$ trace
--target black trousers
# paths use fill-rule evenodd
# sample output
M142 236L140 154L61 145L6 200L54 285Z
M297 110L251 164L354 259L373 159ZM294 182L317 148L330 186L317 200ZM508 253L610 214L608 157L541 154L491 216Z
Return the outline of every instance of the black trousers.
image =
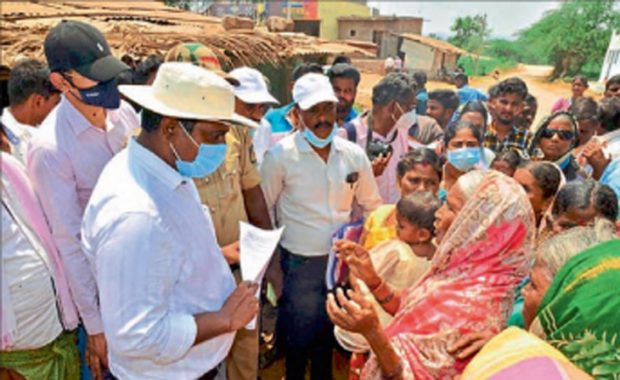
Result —
M335 341L333 333L333 325L328 317L325 305L327 290L325 283L325 275L327 263L327 255L321 257L309 258L294 254L281 247L281 264L284 277L283 292L279 308L277 329L285 350L285 366L287 379L303 379L307 363L311 362L311 379L322 380L328 380L332 378L332 351Z

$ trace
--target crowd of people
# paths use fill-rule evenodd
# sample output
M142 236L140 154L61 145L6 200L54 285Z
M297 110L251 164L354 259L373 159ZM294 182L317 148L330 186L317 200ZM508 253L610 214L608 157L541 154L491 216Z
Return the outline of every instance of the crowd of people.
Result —
M620 76L609 78L603 99L586 97L587 79L575 77L570 97L559 99L538 125L531 124L542 110L522 79L509 76L485 91L469 87L467 74L457 73L453 88L426 90L427 74L403 72L401 61L392 63L387 74L372 88L372 107L364 111L355 102L361 74L345 56L326 69L315 63L302 63L292 72L291 103L282 106L270 92L268 79L255 68L241 67L225 73L213 51L198 42L179 43L164 56L152 55L140 62L115 59L103 34L87 22L63 21L51 29L44 40L45 63L28 58L15 63L8 82L10 105L1 112L2 241L0 379L256 379L259 375L260 325L248 328L266 302L259 289L273 289L277 298L276 349L284 358L285 379L331 379L335 349L347 358L348 379L612 379L620 377L620 326L618 322L620 274L619 206L620 188ZM262 285L244 280L240 268L240 221L266 230L285 227Z

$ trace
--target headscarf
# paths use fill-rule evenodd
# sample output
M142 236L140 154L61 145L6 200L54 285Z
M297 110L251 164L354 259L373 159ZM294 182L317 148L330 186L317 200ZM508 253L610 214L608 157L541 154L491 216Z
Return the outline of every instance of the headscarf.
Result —
M539 146L543 131L547 129L550 123L555 119L562 116L567 117L569 120L574 134L574 138L567 152L561 157L554 162L554 163L560 167L563 173L570 177L577 172L580 168L575 159L573 153L578 144L579 138L579 129L577 121L572 113L565 111L556 111L542 120L533 137L528 148L528 152L529 156L536 160L543 160L544 154ZM576 178L568 178L568 180L573 180Z
M400 357L405 379L423 379L452 378L462 372L467 362L456 359L446 351L461 335L471 332L488 330L498 332L504 327L514 301L514 290L529 271L535 232L534 215L525 192L515 180L495 171L488 171L473 197L469 199L456 217L437 250L430 269L417 285L403 292L399 309L392 323L386 327L386 334L390 338L392 346ZM369 379L381 379L381 371L374 355L366 365L362 378Z
M570 259L558 272L542 301L530 331L548 342L558 349L580 368L597 378L616 378L620 370L620 323L618 323L618 310L620 310L620 299L617 292L620 287L620 240L615 239L600 244L585 251Z
M558 117L563 116L567 117L569 119L575 135L574 140L569 148L570 153L577 146L579 138L579 129L577 121L572 113L565 111L558 111L549 115L542 120L536 130L528 148L528 152L531 157L535 158L540 157L543 153L540 151L539 144L542 137L542 132L547 129L547 128L552 121Z
M482 350L472 359L460 379L465 380L519 380L528 378L533 379L557 380L574 379L591 379L591 377L584 373L573 365L562 353L544 341L521 329L514 327L510 327L486 343Z

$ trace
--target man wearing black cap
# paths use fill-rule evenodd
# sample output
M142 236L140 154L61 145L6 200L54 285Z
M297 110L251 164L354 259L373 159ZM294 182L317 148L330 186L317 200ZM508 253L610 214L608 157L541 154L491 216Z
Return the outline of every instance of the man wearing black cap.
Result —
M37 135L32 141L27 158L27 169L51 228L54 239L65 267L72 294L88 336L88 353L86 359L96 377L100 377L102 366L107 367L107 350L99 308L96 283L80 244L80 228L85 207L101 171L110 159L123 148L134 126L140 124L130 105L121 101L115 78L129 67L113 56L103 34L93 26L81 22L63 20L49 31L44 43L45 53L51 73L50 81L62 94L61 102L44 121Z

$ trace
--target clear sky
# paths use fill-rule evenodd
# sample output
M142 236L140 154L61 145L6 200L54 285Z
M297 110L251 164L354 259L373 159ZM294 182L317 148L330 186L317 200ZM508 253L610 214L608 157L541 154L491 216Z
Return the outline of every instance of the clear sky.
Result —
M416 16L425 18L422 34L436 33L441 36L451 35L450 27L455 19L459 16L472 15L483 13L487 14L489 25L492 30L492 36L510 38L513 34L540 19L544 12L556 8L560 5L560 1L469 1L465 0L459 1L369 1L368 5L379 9L382 15Z

